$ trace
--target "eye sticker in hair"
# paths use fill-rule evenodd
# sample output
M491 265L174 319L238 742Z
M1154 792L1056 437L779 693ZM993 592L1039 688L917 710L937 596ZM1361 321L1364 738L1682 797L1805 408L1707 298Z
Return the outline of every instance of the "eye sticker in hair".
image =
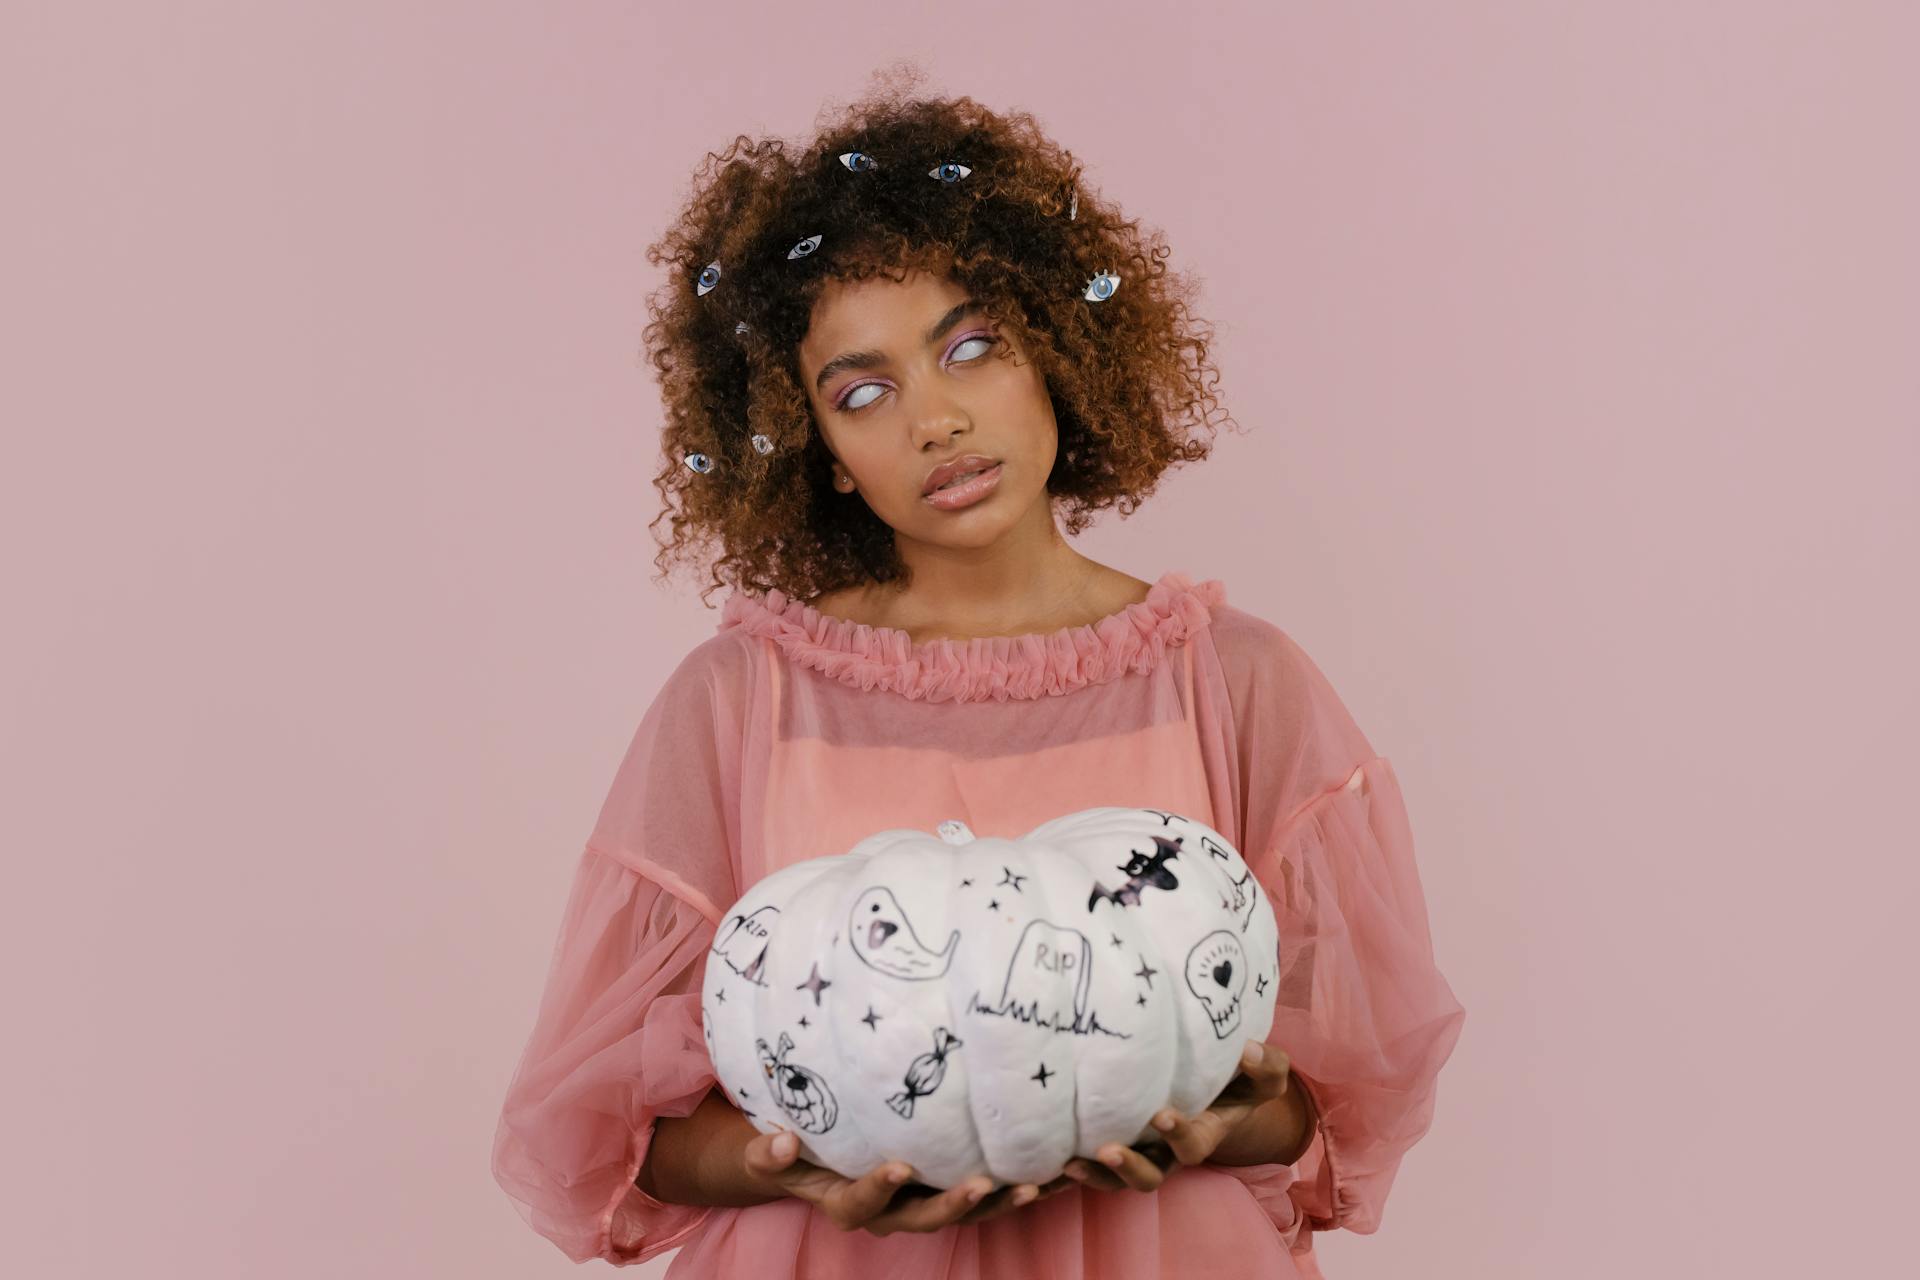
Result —
M1070 220L1074 220L1077 216L1077 189L1072 192L1069 213Z
M1100 301L1111 297L1117 290L1120 280L1119 276L1110 269L1099 273L1090 279L1083 297L1090 301Z
M957 181L970 175L971 171L970 167L954 162L948 162L937 166L928 172L930 176L948 183Z
M712 290L720 280L722 272L720 261L715 260L704 267L697 278L696 285L697 295L703 295Z
M847 169L855 171L868 171L877 168L877 161L866 153L859 151L850 151L839 155L838 159Z
M789 251L787 255L788 260L800 258L810 255L819 245L823 238L823 234L816 234L796 243Z

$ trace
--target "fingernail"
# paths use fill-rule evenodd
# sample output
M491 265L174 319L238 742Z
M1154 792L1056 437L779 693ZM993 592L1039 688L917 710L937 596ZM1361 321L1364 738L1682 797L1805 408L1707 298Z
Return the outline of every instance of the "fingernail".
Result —
M1120 1152L1103 1152L1100 1157L1102 1162L1110 1167L1117 1168L1121 1165L1123 1157Z
M989 1188L977 1185L968 1191L967 1197L970 1202L977 1203L988 1194Z
M1263 1047L1257 1043L1250 1042L1243 1053L1243 1060L1248 1066L1257 1065L1262 1061L1264 1054Z
M773 1147L775 1154L784 1157L794 1154L797 1148L797 1138L790 1134L782 1133L773 1140Z
M1153 1120L1154 1127L1162 1132L1170 1132L1175 1126L1175 1121L1173 1117L1162 1115Z
M887 1175L888 1181L896 1185L902 1184L910 1177L911 1171L900 1167L894 1167Z
M1024 1205L1032 1201L1038 1194L1037 1189L1030 1186L1022 1186L1014 1192L1012 1199L1016 1205Z

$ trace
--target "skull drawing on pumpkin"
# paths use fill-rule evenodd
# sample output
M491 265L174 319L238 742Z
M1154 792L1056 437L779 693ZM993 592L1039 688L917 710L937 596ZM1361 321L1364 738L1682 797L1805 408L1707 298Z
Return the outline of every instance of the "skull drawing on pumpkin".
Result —
M1205 936L1190 952L1185 970L1188 987L1206 1006L1216 1037L1223 1039L1238 1030L1241 1019L1241 998L1248 981L1244 949L1236 936L1224 930L1218 930Z

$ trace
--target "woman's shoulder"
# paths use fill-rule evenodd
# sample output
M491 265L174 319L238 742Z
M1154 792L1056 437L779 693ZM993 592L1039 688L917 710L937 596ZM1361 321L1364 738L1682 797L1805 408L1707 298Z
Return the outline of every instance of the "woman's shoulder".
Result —
M1289 633L1269 618L1222 599L1211 607L1208 631L1222 661L1244 665L1260 663L1270 664L1304 655Z
M1304 715L1307 708L1333 694L1331 686L1321 666L1289 631L1266 616L1223 601L1213 606L1208 633L1222 675L1236 708L1262 708L1296 716Z

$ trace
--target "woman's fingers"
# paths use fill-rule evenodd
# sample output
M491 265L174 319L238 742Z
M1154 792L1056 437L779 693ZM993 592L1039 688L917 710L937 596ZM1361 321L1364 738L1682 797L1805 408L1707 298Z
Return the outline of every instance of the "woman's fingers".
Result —
M900 1187L911 1175L911 1167L895 1162L887 1162L857 1179L845 1180L829 1193L834 1201L829 1214L844 1227L861 1226L884 1212Z
M1128 1189L1126 1184L1116 1173L1097 1162L1076 1157L1067 1164L1065 1174L1089 1189L1107 1191Z
M868 1231L881 1235L899 1231L932 1231L954 1222L994 1193L991 1179L981 1176L962 1181L954 1187L916 1200L907 1201L872 1217L862 1224Z
M1190 1118L1170 1110L1155 1118L1154 1124L1175 1158L1182 1164L1192 1165L1204 1162L1239 1120L1252 1111L1252 1106L1216 1106ZM1171 1119L1171 1128L1162 1122Z
M1077 1158L1068 1165L1069 1174L1079 1173L1084 1184L1100 1189L1130 1189L1148 1191L1158 1189L1166 1176L1159 1165L1137 1150L1115 1144L1108 1144L1098 1150L1098 1162L1090 1162Z

